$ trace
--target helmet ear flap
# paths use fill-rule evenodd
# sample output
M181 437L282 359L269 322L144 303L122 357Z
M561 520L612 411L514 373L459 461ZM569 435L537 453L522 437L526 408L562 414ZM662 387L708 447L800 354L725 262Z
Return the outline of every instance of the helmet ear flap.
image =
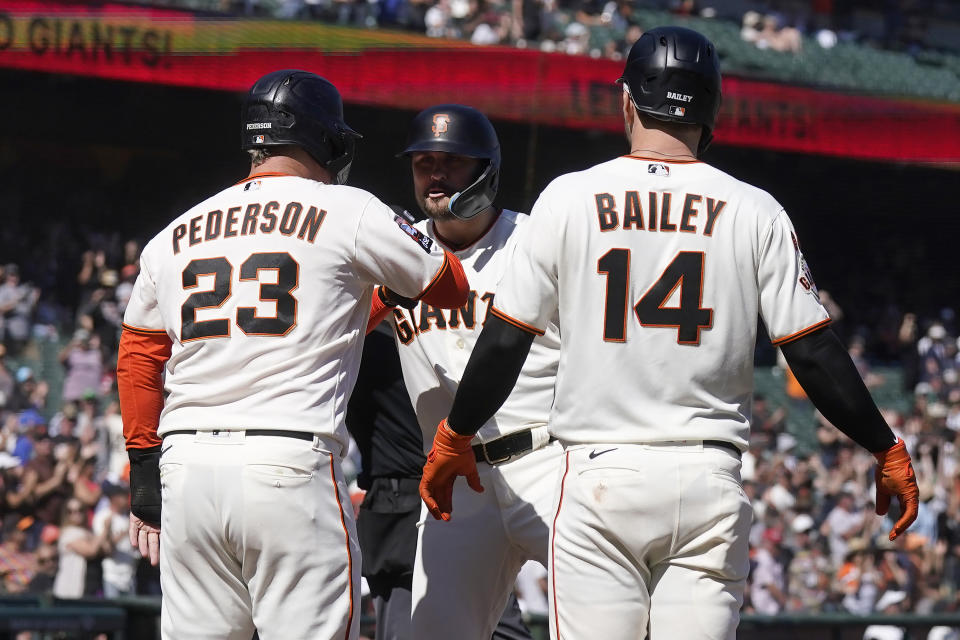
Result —
M500 174L499 169L491 160L473 183L451 197L448 208L453 215L462 220L468 220L474 217L492 205L498 191Z

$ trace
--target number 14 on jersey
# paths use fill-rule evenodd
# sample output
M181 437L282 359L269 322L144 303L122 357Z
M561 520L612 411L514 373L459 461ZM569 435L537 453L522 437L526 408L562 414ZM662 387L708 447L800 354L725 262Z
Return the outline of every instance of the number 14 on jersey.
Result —
M637 319L643 328L676 328L678 344L698 346L702 330L711 328L713 320L713 309L702 307L704 252L679 251L660 276L633 307ZM615 248L604 254L598 261L597 273L605 277L606 287L603 340L609 342L626 342L628 315L628 300L630 280L630 249ZM679 288L679 306L671 307L665 306Z

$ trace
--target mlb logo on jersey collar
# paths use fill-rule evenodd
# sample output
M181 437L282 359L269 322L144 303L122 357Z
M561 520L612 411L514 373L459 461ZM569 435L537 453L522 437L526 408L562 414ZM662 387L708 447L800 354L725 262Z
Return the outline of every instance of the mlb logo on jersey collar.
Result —
M670 169L667 165L659 163L652 163L648 165L648 174L651 174L659 176L670 176Z

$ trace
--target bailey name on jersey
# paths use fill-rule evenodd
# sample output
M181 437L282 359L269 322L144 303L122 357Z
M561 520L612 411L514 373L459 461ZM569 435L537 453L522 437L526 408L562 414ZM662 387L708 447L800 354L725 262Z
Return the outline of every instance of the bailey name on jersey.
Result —
M273 200L266 203L251 203L246 205L227 208L226 212L216 209L190 219L188 223L182 223L173 228L172 235L173 253L178 255L184 242L191 247L201 243L218 239L257 234L279 233L286 236L292 236L309 243L313 243L326 215L326 211L315 206L309 206L304 213L304 207L300 202L292 201L282 207L278 201Z
M645 230L655 232L675 232L696 233L702 229L703 236L712 236L717 221L726 204L724 201L695 194L684 194L681 206L673 205L673 194L649 191L646 198L641 198L639 191L626 191L619 202L611 193L599 193L594 195L600 231L606 232L619 229L628 230ZM646 213L644 209L642 200L646 201Z

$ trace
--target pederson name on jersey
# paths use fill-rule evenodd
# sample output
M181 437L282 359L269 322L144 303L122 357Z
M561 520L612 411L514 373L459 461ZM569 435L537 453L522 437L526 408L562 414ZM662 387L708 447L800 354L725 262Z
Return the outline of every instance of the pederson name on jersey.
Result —
M172 235L173 254L178 254L184 246L194 246L201 243L218 239L259 234L278 233L285 236L295 237L309 243L314 243L327 211L314 206L305 207L302 203L294 201L282 205L276 200L264 203L250 203L246 205L213 210L193 217L188 222L180 224L173 228Z

